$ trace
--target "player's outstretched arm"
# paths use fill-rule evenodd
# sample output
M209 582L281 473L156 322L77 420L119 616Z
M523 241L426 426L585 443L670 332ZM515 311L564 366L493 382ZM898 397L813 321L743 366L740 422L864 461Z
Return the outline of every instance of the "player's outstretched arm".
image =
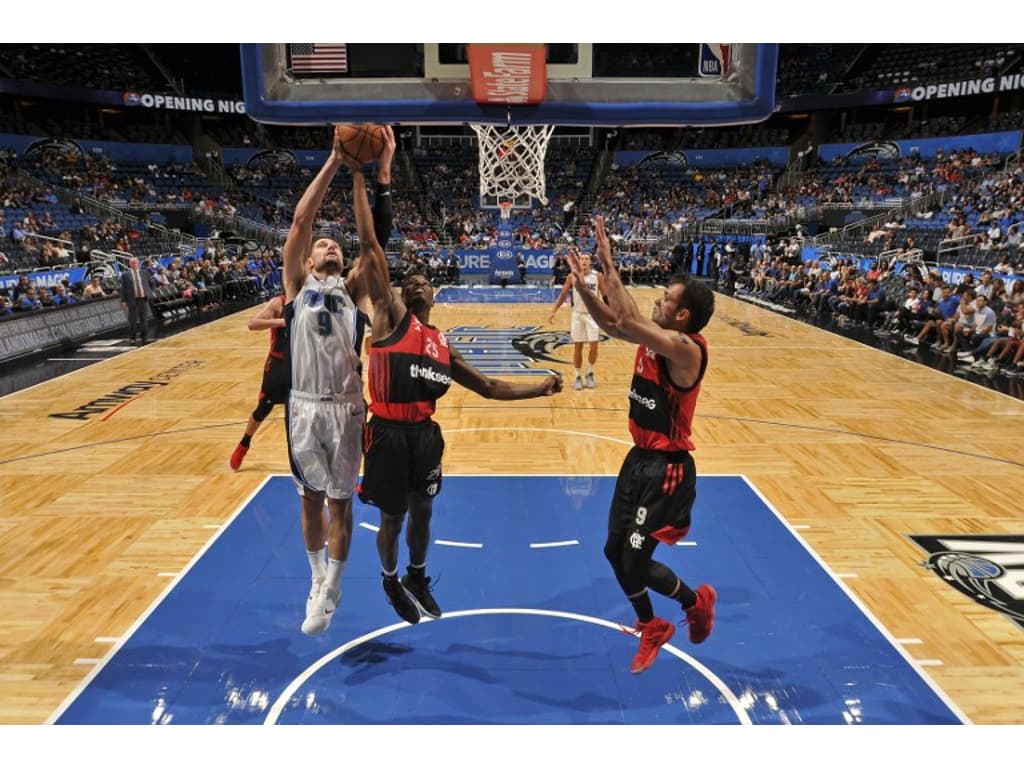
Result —
M594 222L596 245L595 251L604 276L604 290L608 300L608 304L614 315L621 318L630 315L639 315L639 311L635 302L626 289L612 260L610 242L607 234L602 216L596 216Z
M248 329L251 331L260 331L275 328L281 328L285 327L285 321L283 317L283 301L281 296L275 296L263 305L248 321Z
M556 374L543 377L529 377L536 380L529 382L510 382L489 377L482 373L466 362L455 349L451 347L451 366L452 378L459 384L487 399L500 400L515 400L535 398L554 394L562 390L562 378Z
M579 258L576 254L569 254L568 260L572 273L566 281L573 280L580 286L578 294L587 308L591 316L603 331L613 337L628 341L634 341L617 326L617 318L609 305L605 304L597 294L590 290L582 275L582 269ZM599 290L601 284L599 277Z
M568 276L563 284L561 291L551 312L548 321L549 324L553 323L556 314L560 307L565 301L572 287L573 279L572 275Z
M324 165L302 195L296 207L292 222L283 250L283 282L285 289L286 301L290 301L299 291L305 276L303 265L311 250L314 223L327 191L337 172L343 163L336 129L331 153Z
M405 313L405 306L399 297L392 291L386 256L376 237L372 212L369 205L365 179L360 162L346 157L344 161L353 173L353 202L360 248L360 255L349 276L350 293L356 296L368 294L373 302L373 337L378 338L388 335L398 324Z

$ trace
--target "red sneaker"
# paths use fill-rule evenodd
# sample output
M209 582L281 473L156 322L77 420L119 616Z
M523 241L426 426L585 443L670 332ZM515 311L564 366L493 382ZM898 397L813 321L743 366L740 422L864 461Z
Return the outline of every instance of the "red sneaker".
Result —
M701 584L695 591L697 598L695 605L685 610L689 627L689 638L692 643L698 644L703 642L711 633L714 622L714 605L717 598L717 594L713 587L707 584Z
M634 628L641 633L639 648L632 662L631 669L632 674L638 674L649 668L653 663L660 648L672 638L675 632L675 626L670 622L655 616L651 621L645 623L637 622Z
M235 449L230 458L229 462L231 469L237 471L240 467L245 456L249 448L239 444Z

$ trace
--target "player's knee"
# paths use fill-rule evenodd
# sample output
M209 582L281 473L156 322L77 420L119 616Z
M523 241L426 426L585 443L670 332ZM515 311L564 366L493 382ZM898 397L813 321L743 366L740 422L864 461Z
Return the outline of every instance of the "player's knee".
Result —
M606 558L616 569L620 568L623 557L623 543L621 539L613 539L609 538L606 542L603 550Z
M404 519L404 515L401 511L397 514L381 513L381 520L380 533L387 538L394 538L400 535Z
M642 549L635 549L627 543L620 553L620 563L623 575L627 581L634 581L640 584L646 583L646 577L651 560L650 554Z
M268 399L261 399L252 413L252 418L258 422L262 422L270 413L273 407L273 403Z

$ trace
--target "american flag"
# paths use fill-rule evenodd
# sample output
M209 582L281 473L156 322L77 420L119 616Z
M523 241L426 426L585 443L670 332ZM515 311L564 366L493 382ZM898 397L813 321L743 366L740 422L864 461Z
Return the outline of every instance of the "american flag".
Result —
M347 44L289 44L289 52L292 71L310 73L344 73L348 71L347 54Z

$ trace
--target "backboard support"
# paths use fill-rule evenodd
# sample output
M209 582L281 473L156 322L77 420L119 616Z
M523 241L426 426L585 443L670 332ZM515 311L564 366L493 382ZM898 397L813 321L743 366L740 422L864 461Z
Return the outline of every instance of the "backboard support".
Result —
M275 124L318 125L347 122L366 122L417 125L487 124L492 125L637 126L703 126L751 123L767 119L774 110L778 44L691 44L699 50L699 69L690 77L594 77L589 44L578 44L580 55L574 65L547 64L548 86L543 102L535 105L481 105L473 99L469 69L465 66L437 63L437 44L424 44L423 77L357 77L325 68L314 72L305 57L299 73L294 52L301 46L304 56L318 47L341 60L331 66L344 69L344 44L241 44L243 87L247 114L256 121Z

